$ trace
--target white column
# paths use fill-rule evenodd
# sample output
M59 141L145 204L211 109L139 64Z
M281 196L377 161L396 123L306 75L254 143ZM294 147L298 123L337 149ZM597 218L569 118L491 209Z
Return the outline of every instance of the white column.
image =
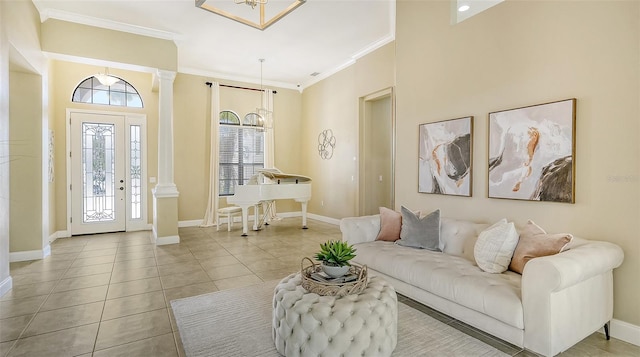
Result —
M163 196L178 195L177 187L174 182L174 160L173 127L173 83L177 72L158 70L159 88L159 107L158 130L158 182L155 188L156 193Z
M174 182L174 160L173 127L173 83L177 72L158 70L159 88L158 140L158 182L153 191L154 198L153 203L153 240L158 245L179 243L178 226L178 215L177 210L179 193Z

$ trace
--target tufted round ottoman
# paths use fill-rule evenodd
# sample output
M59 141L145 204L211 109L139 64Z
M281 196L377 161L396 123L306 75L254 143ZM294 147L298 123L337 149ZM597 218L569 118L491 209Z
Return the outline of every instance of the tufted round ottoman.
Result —
M366 289L361 293L342 297L324 296L307 292L301 285L301 275L297 273L284 278L275 288L273 304L273 337L277 351L286 356L390 356L397 344L397 299L395 290L390 284L378 277L371 277Z

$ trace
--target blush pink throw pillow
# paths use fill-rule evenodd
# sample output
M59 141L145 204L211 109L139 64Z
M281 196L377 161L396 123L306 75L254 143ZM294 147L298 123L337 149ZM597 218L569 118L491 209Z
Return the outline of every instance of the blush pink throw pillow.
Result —
M549 234L529 219L527 224L521 231L518 243L514 252L511 262L509 266L509 270L522 274L526 263L533 258L553 255L562 252L571 241L573 236L567 233Z
M400 238L400 234L402 225L402 216L400 213L385 207L379 207L380 215L380 231L376 239L377 240L387 241L394 242Z

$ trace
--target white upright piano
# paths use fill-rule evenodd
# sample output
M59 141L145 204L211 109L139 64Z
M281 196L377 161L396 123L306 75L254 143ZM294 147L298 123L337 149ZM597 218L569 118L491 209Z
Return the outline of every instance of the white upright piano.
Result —
M302 220L303 229L307 229L307 204L311 197L311 178L300 175L282 173L279 169L265 169L261 171L250 180L248 184L236 186L234 195L227 197L227 202L241 207L242 211L242 221L243 229L242 236L247 236L248 228L248 211L249 207L254 206L254 212L255 216L254 221L253 230L259 230L259 205L281 199L292 199L302 204ZM265 216L269 213L265 211Z

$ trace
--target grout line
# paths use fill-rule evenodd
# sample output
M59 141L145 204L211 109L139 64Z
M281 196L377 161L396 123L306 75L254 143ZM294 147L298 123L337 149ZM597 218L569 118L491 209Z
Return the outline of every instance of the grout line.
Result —
M71 267L77 258L77 254L71 264L66 268L64 272L58 279L54 280L56 282L52 288L46 296L46 297L38 307L29 321L22 330L11 347L6 353L5 356L8 356L22 338L27 329L31 326L31 324L35 319L37 315L53 293L60 282L64 276ZM40 294L36 296L41 296ZM82 246L86 245L86 243Z

